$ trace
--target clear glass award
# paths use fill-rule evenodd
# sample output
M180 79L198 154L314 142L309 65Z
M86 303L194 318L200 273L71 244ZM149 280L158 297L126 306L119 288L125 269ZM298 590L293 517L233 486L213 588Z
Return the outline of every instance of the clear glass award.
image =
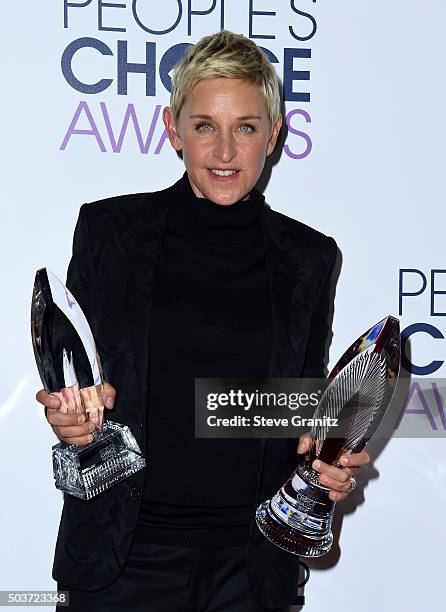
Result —
M59 410L65 413L84 414L87 421L93 422L97 428L92 432L93 441L84 445L67 444L62 441L52 447L53 470L56 488L82 499L91 499L144 467L145 461L138 444L128 426L108 420L104 421L103 384L100 360L89 324L75 298L57 277L45 267L37 271L32 297L31 318L32 343L39 373L46 391L58 397L61 403Z
M338 462L342 455L361 451L377 429L390 403L398 379L400 362L400 337L399 320L389 316L372 327L349 347L328 376L329 383L323 394L313 417L315 423L322 423L313 427L311 431L312 440L309 451L287 481L271 499L264 502L257 508L256 521L259 529L272 543L289 552L304 557L317 557L326 554L332 546L333 538L331 527L336 503L328 498L329 489L318 482L318 473L311 466L316 458L334 466L342 467Z

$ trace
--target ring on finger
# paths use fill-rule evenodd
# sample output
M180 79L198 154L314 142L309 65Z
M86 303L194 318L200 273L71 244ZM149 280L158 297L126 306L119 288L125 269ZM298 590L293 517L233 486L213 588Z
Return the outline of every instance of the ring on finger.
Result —
M356 487L357 485L357 481L354 476L350 476L348 480L349 480L350 484L351 485L349 491L348 489L348 493L352 492Z

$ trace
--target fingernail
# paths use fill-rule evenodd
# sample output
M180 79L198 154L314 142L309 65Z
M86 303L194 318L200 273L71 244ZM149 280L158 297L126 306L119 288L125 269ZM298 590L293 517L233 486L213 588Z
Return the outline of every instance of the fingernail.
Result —
M92 435L88 435L87 439L88 443L92 442L93 441L93 437Z
M113 408L114 402L113 398L109 396L107 396L105 400L105 406L110 409Z
M85 416L82 414L78 416L78 423L80 423L80 424L85 422Z
M59 402L60 404L59 400L55 399L51 399L53 400L50 400L50 406L54 408L60 407L59 406Z
M305 444L303 443L299 443L297 450L298 453L300 453L304 451L305 449Z
M321 483L326 483L327 481L327 477L324 475L322 475L318 478Z
M344 456L340 458L340 463L343 465L348 465L348 458Z
M317 470L320 468L321 462L319 460L315 460L312 465L313 468Z

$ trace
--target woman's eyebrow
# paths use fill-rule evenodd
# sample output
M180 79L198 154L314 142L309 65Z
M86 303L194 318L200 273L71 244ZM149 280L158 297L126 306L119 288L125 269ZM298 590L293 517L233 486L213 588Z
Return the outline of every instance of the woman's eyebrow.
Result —
M260 121L261 117L262 116L254 115L244 115L246 116L242 116L235 118L238 120L259 119ZM190 118L193 119L197 118L198 119L203 119L212 120L212 118L210 115L202 114L197 114L195 115L191 115Z
M197 114L195 115L191 115L190 117L191 119L196 118L209 119L209 120L213 118L209 115L203 114Z

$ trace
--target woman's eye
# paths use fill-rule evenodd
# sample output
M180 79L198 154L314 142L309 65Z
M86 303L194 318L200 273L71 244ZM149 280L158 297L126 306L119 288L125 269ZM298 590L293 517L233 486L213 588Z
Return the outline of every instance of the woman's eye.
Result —
M202 124L200 124L195 128L199 131L209 131L206 129L206 130L202 128L208 128L212 127L209 124L205 123Z
M240 127L241 131L247 133L254 131L254 127L248 124L242 124ZM248 128L246 129L241 129L243 128Z

